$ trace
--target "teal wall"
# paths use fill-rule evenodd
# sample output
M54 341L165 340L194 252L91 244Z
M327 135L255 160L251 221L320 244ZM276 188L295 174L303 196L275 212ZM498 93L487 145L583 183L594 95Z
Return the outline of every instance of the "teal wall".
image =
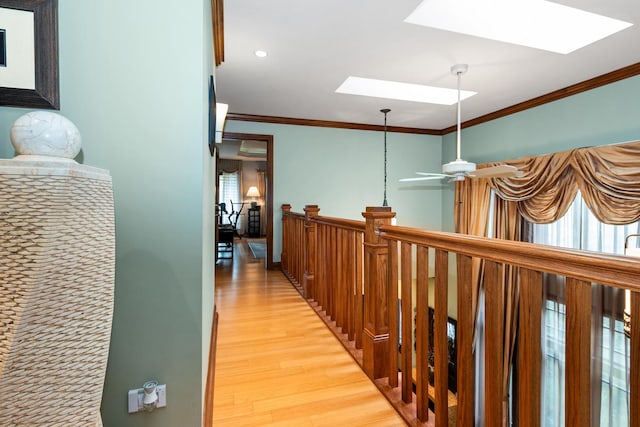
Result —
M201 159L203 171L201 179L201 189L202 229L200 238L202 247L201 258L202 279L201 286L201 311L202 315L201 324L201 399L204 406L204 401L209 360L209 353L215 301L214 295L215 287L215 227L216 223L215 208L217 196L215 192L215 184L217 177L217 172L215 168L215 160L210 154L209 150L205 147ZM202 45L203 60L201 64L201 72L206 76L215 75L214 64L213 29L211 17L211 0L200 0L202 14L200 18L203 24ZM197 85L200 91L202 108L199 113L201 129L201 134L208 143L209 122L208 111L209 107L208 90L208 80L206 84L206 93L203 86ZM200 142L195 144L202 150L205 145L200 138Z
M212 170L206 147L207 77L212 71L210 0L159 1L155 0L113 0L107 1L59 0L61 113L78 125L83 139L83 148L78 161L110 170L113 178L116 218L116 286L112 338L102 405L104 427L141 426L202 426L202 392L208 348L213 293ZM126 399L128 389L139 387L150 378L167 384L168 407L151 413L127 414ZM9 158L14 155L8 136L12 122L28 110L0 107L0 157Z
M640 75L534 108L462 130L462 157L466 160L479 163L519 158L525 156L557 152L579 147L607 145L640 139L640 103L637 98L640 93ZM442 213L444 230L453 231L453 185L443 192ZM455 159L455 132L443 137L443 158L445 162Z
M83 0L59 0L61 97L61 112L78 125L83 137L83 150L77 160L112 171L116 209L116 290L112 340L102 408L105 426L201 426L203 381L205 377L213 299L213 167L206 148L207 75L212 74L210 0L188 0L176 2L144 0L99 2ZM228 121L225 131L274 135L274 261L280 258L280 204L289 202L297 212L310 203L318 203L324 215L360 219L364 206L381 205L383 193L382 132L362 131ZM580 146L611 144L640 138L639 76L464 130L463 157L469 161L484 162L564 150ZM438 171L442 162L454 158L454 134L441 137L388 133L388 200L402 225L433 229L452 229L453 186L447 183L401 184L397 180L418 171ZM168 407L150 414L126 414L126 393L152 377L168 385ZM0 158L11 158L14 154L7 135L14 120L29 110L0 107Z
M384 141L382 132L231 121L226 121L225 132L232 132L274 135L274 261L279 262L281 251L281 204L290 203L294 212L302 212L306 204L319 204L321 215L363 220L361 213L366 206L382 206L384 191ZM397 214L399 225L433 229L440 229L442 220L440 207L442 186L438 184L419 185L399 183L399 178L414 176L415 171L426 171L439 170L441 161L441 138L436 136L387 133L387 202Z

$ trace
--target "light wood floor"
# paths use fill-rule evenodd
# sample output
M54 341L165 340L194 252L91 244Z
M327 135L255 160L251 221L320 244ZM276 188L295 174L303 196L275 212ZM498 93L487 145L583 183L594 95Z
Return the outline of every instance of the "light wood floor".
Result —
M264 270L264 260L254 260L243 238L236 246L234 261L229 260L219 261L216 270L216 306L219 314L214 399L214 426L405 426L404 422L333 335L287 280L281 272Z

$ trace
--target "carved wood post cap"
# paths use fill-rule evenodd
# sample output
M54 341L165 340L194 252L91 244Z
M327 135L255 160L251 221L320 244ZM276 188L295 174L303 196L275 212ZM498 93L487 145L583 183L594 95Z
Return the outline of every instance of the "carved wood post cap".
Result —
M371 218L376 219L390 219L395 217L396 213L391 211L391 207L381 207L366 207L365 212L362 212L362 216L367 219Z
M282 206L281 208L283 212L290 212L291 210L291 205L289 204L282 204Z
M318 216L318 213L320 209L318 206L319 205L306 205L304 209L304 211L307 217L312 216Z

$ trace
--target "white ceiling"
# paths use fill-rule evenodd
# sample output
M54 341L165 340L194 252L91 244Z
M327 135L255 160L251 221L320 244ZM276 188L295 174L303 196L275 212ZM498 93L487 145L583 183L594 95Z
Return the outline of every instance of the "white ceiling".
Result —
M558 54L424 27L402 22L422 0L227 0L224 4L225 61L216 69L216 89L218 101L228 103L230 112L236 113L380 125L384 120L380 108L391 108L388 118L388 125L440 130L455 124L456 105L447 106L338 94L334 91L349 75L362 77L452 88L456 88L456 77L450 73L450 67L457 63L469 63L469 70L462 78L462 88L479 93L463 103L462 120L469 120L589 79L640 61L640 2L636 0L563 0L559 3L633 23L632 27L567 55ZM253 54L258 48L267 51L268 57L260 59ZM544 32L544 22L540 22L540 30Z
M222 144L217 144L219 152L219 157L222 159L226 159L246 161L266 161L267 159L266 153L267 147L265 141L241 140L223 139Z

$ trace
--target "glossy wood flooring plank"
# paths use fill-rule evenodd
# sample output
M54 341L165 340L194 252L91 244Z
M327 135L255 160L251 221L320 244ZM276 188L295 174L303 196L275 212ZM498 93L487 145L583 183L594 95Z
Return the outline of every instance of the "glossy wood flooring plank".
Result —
M246 249L243 240L235 243L234 261L220 261L216 270L216 305L219 315L213 416L215 426L388 426L392 427L405 425L402 419L323 323L287 280L281 272L265 271L263 260L257 262Z

